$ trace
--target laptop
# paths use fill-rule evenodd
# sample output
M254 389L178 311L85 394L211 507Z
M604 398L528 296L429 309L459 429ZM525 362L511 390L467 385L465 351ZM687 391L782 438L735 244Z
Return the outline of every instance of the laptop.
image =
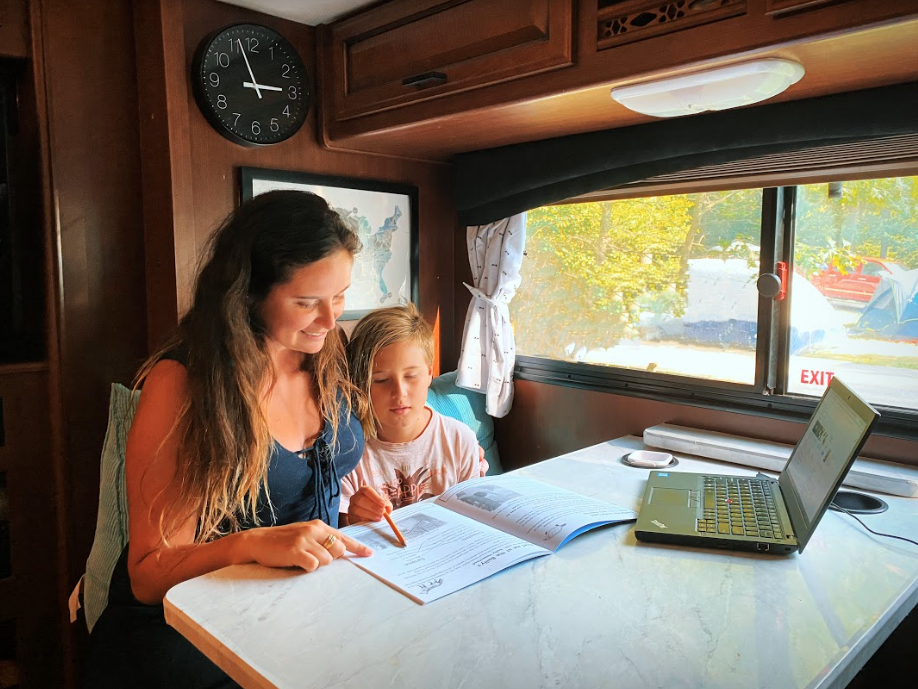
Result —
M830 381L805 430L777 481L762 474L754 477L704 474L651 469L635 531L636 537L643 541L783 554L802 552L874 426L879 413L836 377Z

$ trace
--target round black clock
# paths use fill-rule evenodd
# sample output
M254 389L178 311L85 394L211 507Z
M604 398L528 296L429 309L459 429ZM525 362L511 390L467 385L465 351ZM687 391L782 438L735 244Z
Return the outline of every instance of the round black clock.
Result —
M269 145L285 140L298 131L306 119L311 94L304 64L291 44L276 32L264 26L252 24L237 24L217 31L205 38L198 47L192 62L192 80L195 97L200 109L214 128L231 141L246 146Z

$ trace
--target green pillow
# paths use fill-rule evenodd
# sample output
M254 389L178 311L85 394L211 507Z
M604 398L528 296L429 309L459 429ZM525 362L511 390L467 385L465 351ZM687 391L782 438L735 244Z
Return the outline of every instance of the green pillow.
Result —
M127 438L140 392L134 392L117 383L111 386L110 404L108 425L101 455L99 505L94 539L86 565L83 598L84 611L87 625L90 631L107 605L110 582L113 570L128 540L128 518L127 495L125 480L125 453Z
M495 441L493 420L486 412L486 399L484 394L458 387L455 382L458 372L454 371L435 377L428 391L427 404L441 414L461 421L470 427L475 434L479 444L484 450L486 459L490 466L488 476L502 473L497 445Z

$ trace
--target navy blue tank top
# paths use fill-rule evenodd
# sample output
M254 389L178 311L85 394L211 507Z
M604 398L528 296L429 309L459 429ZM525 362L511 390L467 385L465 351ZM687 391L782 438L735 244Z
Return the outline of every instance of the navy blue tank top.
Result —
M243 529L259 526L281 525L317 519L337 528L340 499L340 480L354 469L359 462L364 448L364 434L359 420L344 405L343 395L338 392L340 407L337 438L333 438L333 428L329 420L325 419L322 431L312 447L291 451L275 440L267 474L268 496L262 487L257 509L258 524L248 520L241 523ZM183 345L165 354L163 358L187 365L187 353Z
M296 452L289 450L275 441L268 469L267 482L270 506L263 490L259 500L258 519L260 525L280 525L317 519L337 528L340 497L340 480L354 469L360 460L364 446L364 436L362 428L356 417L342 406L336 439L333 438L332 424L326 420L322 431L312 447ZM243 524L244 529L256 524Z
M322 431L313 446L297 452L289 450L275 441L268 469L267 481L270 505L263 487L259 498L257 512L258 524L246 520L240 525L244 529L260 526L282 525L317 519L337 528L340 497L340 479L354 469L362 456L364 445L364 436L361 424L355 416L342 405L337 435L333 442L332 424L326 419ZM128 544L126 544L112 574L109 593L109 605L144 606L133 595L127 566ZM185 365L185 358L180 350L163 357Z

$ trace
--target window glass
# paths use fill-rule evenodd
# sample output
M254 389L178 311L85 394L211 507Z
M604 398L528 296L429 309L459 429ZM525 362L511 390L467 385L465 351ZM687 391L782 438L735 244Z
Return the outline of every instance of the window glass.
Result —
M834 375L839 375L872 403L910 409L918 409L918 177L893 178L798 186L797 194L793 285L791 303L792 321L819 319L825 326L824 338L792 352L789 363L788 392L820 396Z
M748 384L754 383L758 298L755 283L758 276L762 189L750 189L549 206L529 211L527 223L527 251L522 267L522 284L510 307L519 354Z

